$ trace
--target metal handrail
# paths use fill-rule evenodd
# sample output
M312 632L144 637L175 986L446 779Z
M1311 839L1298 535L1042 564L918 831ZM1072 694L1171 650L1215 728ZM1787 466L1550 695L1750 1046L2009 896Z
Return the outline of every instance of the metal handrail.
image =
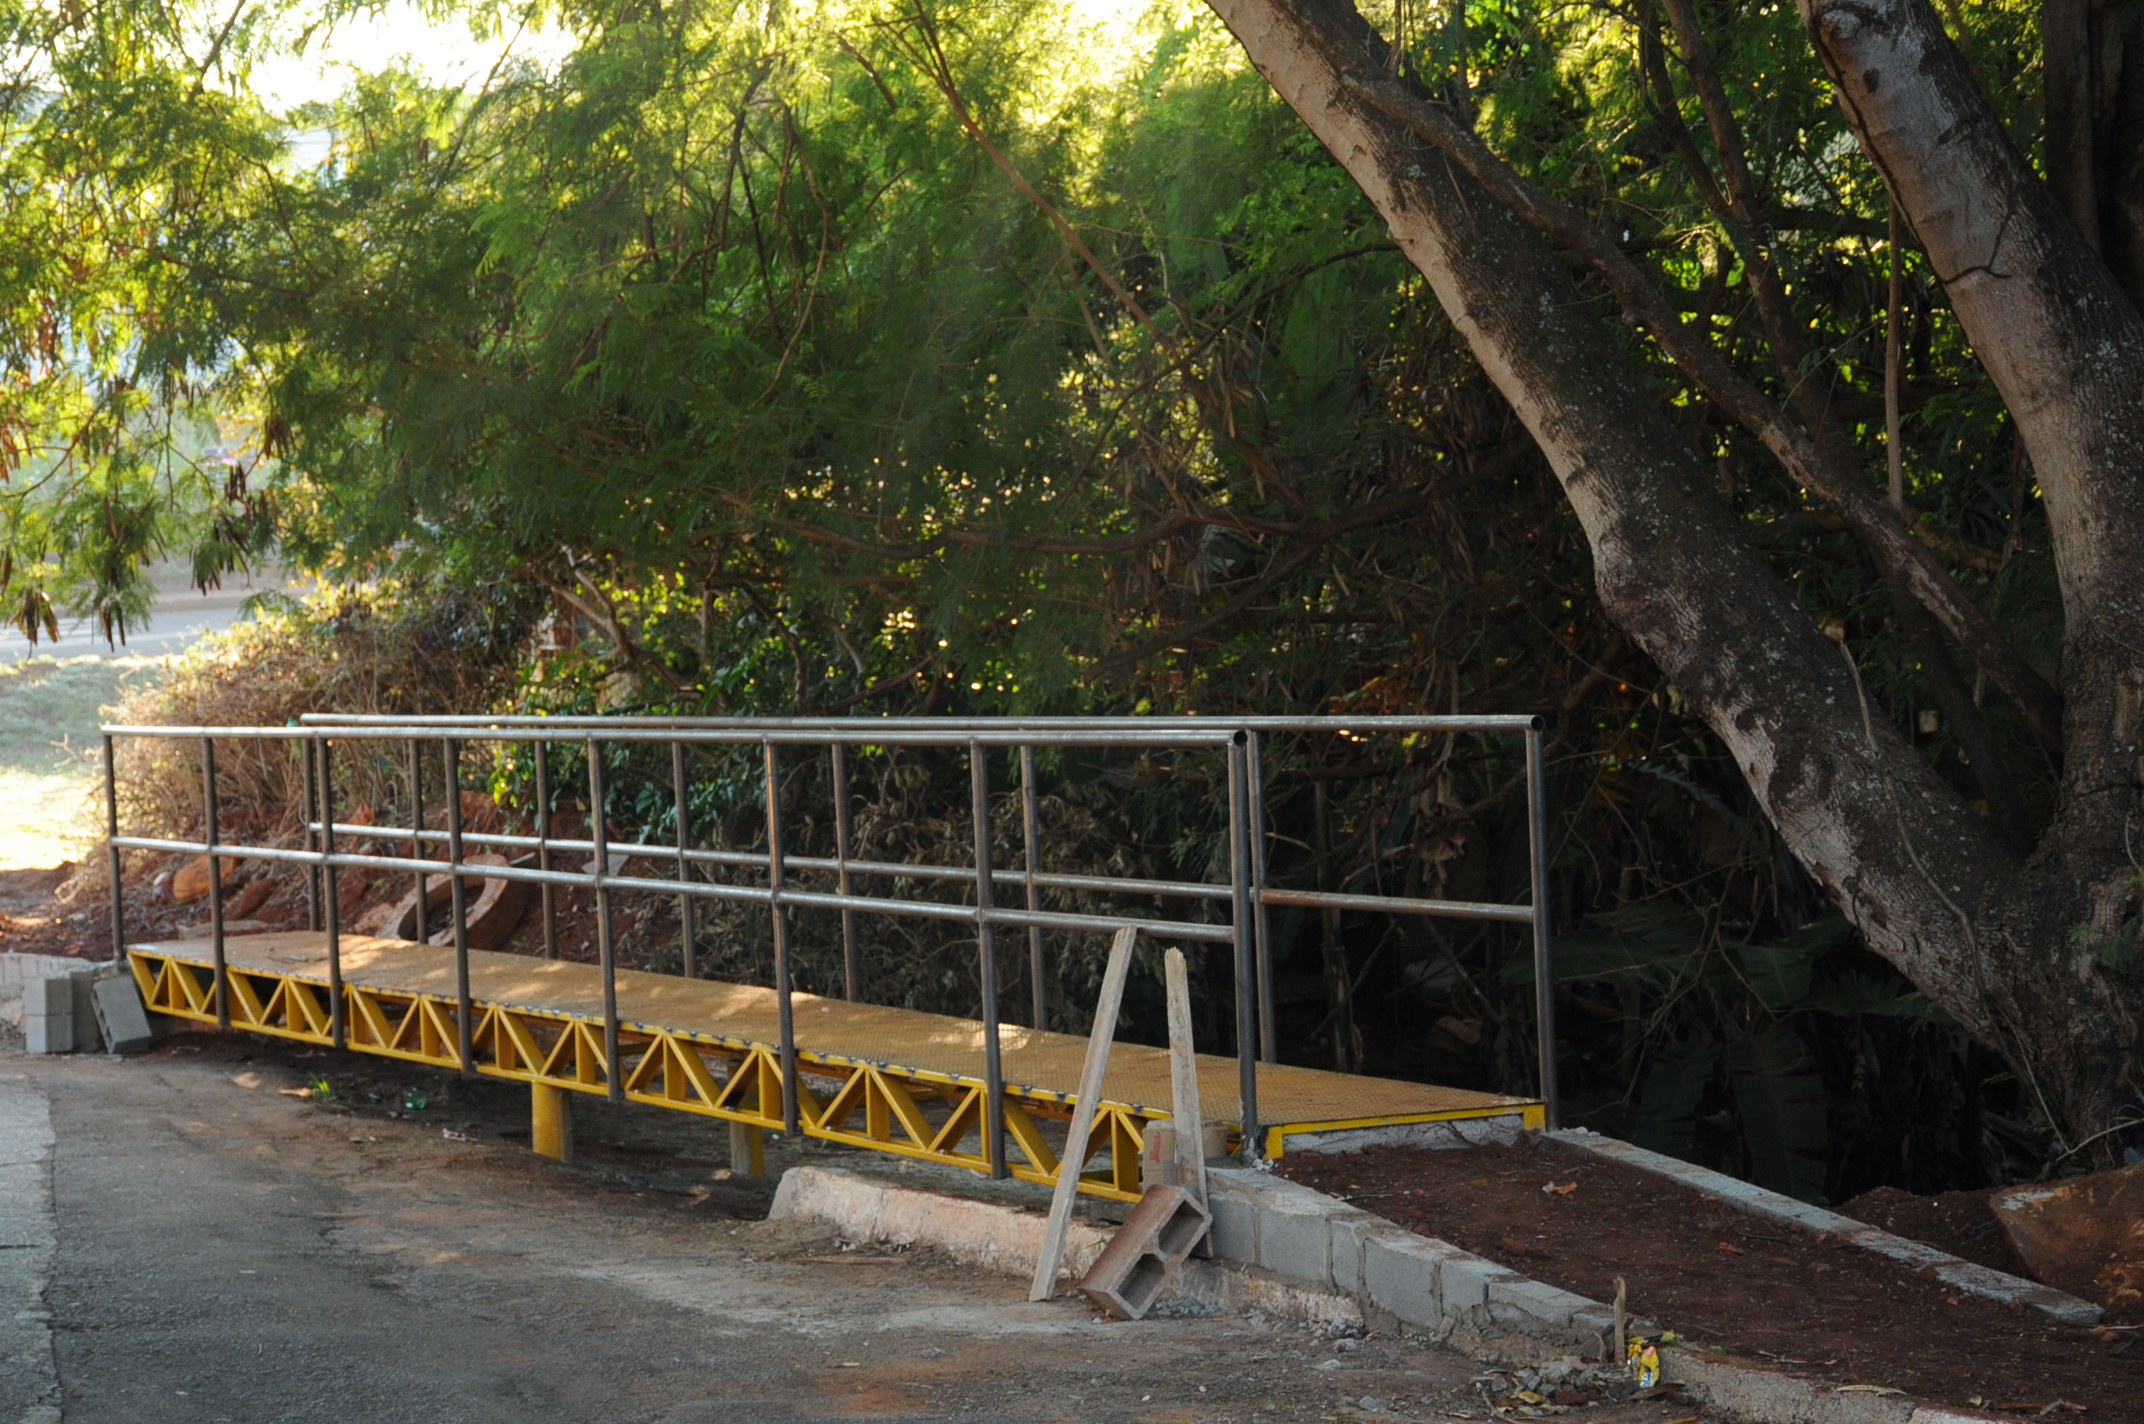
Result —
M1543 729L1543 718L1533 714L1310 716L1244 715L1176 715L1125 717L1001 717L967 718L870 716L765 718L634 715L443 714L403 717L381 714L307 713L298 718L303 726L506 727L586 727L740 729L770 726L817 731L857 731L850 741L874 739L861 729L884 727L924 727L963 737L975 732L1002 730L1010 724L1030 733L1078 730L1101 724L1136 723L1140 728L1193 729L1214 727L1269 732L1446 732L1515 733Z
M687 940L685 968L690 975L692 906L702 900L766 905L773 918L787 1129L798 1129L788 910L831 909L842 913L845 993L859 997L854 917L858 912L969 923L976 929L983 993L988 1156L994 1176L1008 1174L998 1058L997 927L1028 930L1036 1026L1047 1027L1043 931L1112 931L1128 926L1158 937L1230 944L1234 951L1239 1079L1246 1154L1257 1152L1257 1062L1275 1057L1269 906L1417 914L1532 926L1540 1079L1548 1122L1558 1121L1547 909L1547 831L1541 719L1533 717L781 718L391 717L311 714L287 727L108 725L103 730L115 958L124 956L123 853L132 850L207 854L213 880L233 855L308 866L308 922L327 931L334 1043L344 1047L337 870L354 866L416 875L423 914L426 878L448 878L464 1074L474 1073L464 880L470 876L529 882L543 889L546 955L556 956L553 892L575 886L595 892L609 1062L619 1063L615 959L609 906L616 891L676 896ZM1515 905L1272 888L1267 882L1263 736L1276 733L1521 735L1525 741L1532 893L1530 904ZM1037 860L1033 754L1037 747L1217 749L1227 756L1229 877L1216 883L1043 872ZM848 847L845 747L932 746L967 750L976 827L975 863L968 866L856 860ZM558 742L582 743L588 752L591 806L604 804L601 747L613 743L669 745L680 823L675 845L610 842L597 814L585 839L551 835L548 748ZM303 849L242 845L220 835L213 759L216 740L303 742L307 800ZM114 744L118 737L193 739L202 745L205 841L119 835ZM767 847L759 852L692 848L685 829L686 748L694 745L762 748L768 789ZM536 836L464 828L452 776L463 741L534 744L540 801ZM331 753L348 740L407 743L414 826L344 823L333 815ZM779 761L782 747L826 748L834 758L837 839L834 857L789 855L783 840ZM1019 751L1026 861L1019 871L992 866L986 749ZM1040 889L1230 905L1225 923L1125 912L1091 914L1042 910ZM857 875L973 884L973 904L856 893ZM445 831L422 825L422 744L437 741L450 778ZM210 925L219 1022L229 1024L222 897L213 895ZM470 865L468 847L535 850L537 866ZM764 885L734 884L693 876L693 865L764 871ZM672 879L614 873L610 867L627 858L670 864ZM338 846L338 838L406 843L407 855L364 853ZM796 888L793 874L834 876L834 891ZM554 866L555 853L593 855L579 871ZM1022 904L994 904L998 885L1024 890ZM446 842L446 861L422 858L424 844ZM611 1096L622 1099L620 1075L612 1072Z

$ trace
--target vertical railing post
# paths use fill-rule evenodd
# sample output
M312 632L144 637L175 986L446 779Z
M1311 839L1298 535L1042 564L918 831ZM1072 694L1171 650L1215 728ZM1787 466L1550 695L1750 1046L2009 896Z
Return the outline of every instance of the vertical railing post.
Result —
M993 926L989 917L993 906L992 849L988 801L989 787L986 750L978 741L969 741L975 850L976 898L975 922L978 942L984 1057L985 1097L983 1144L992 1178L1002 1179L1009 1176L1005 1145L1005 1108L1002 1078L999 989Z
M768 870L774 953L774 972L777 1001L784 1132L794 1137L801 1132L789 938L783 897L784 869L778 752L774 742L764 743L767 801Z
M125 929L123 903L123 853L116 843L119 833L114 739L109 733L102 736L102 762L105 785L108 872L110 877L110 896L109 915L113 949L113 964L122 964L125 959Z
M624 1072L621 1060L620 1030L617 1006L615 951L613 942L607 840L604 819L605 793L599 742L592 738L586 742L589 772L590 808L590 837L594 851L593 870L597 908L598 947L603 990L606 1078L609 1101L624 1102Z
M1548 1130L1560 1128L1560 1094L1557 1079L1553 972L1550 931L1549 881L1549 828L1544 757L1544 731L1538 725L1525 734L1531 868L1533 956L1536 990L1538 1078Z
M325 936L328 955L332 1045L339 1050L347 1046L346 1007L340 953L341 934L339 892L335 870L329 859L335 853L332 766L332 743L322 735L308 748L307 765L314 767L318 796L315 806L321 823L320 859L312 868L324 881Z
M423 835L425 818L422 791L422 756L420 740L413 738L407 744L407 772L410 783L411 809L411 858L418 860L428 859ZM429 936L428 899L428 875L420 870L416 875L415 921L411 941L420 944L427 943Z
M1256 938L1255 966L1258 984L1259 1059L1267 1064L1277 1062L1277 1036L1275 1025L1270 916L1264 895L1268 885L1268 834L1260 734L1254 730L1248 733L1247 751L1251 846L1253 921Z
M677 860L676 876L682 886L692 878L687 852L689 847L689 811L686 772L687 768L685 743L680 739L671 742ZM694 896L681 892L679 899L681 946L681 970L684 977L696 977Z
M1031 913L1041 909L1040 891L1035 879L1040 870L1039 793L1037 788L1034 749L1031 744L1019 747L1019 761L1022 784L1026 906ZM1044 932L1040 925L1030 925L1028 934L1032 1005L1032 1024L1036 1029L1045 1031L1049 1028L1047 971Z
M219 843L219 809L213 740L203 735L201 743L204 795L204 818L210 885L210 910L215 1002L219 1027L230 1027L228 984L222 900L223 892Z
M553 869L551 844L552 828L552 796L549 777L548 744L538 740L534 745L537 808L538 868L547 875ZM555 886L547 879L540 886L544 957L553 960L557 959Z
M851 855L851 829L845 745L837 740L830 744L838 893L846 897L853 892L849 863ZM846 906L840 911L844 962L844 997L851 1002L860 1000L860 953L856 935L855 912Z
M1236 989L1236 1028L1242 1138L1239 1151L1245 1161L1255 1161L1262 1155L1258 1138L1257 1095L1257 1014L1251 896L1249 800L1246 733L1239 732L1228 749L1230 873Z
M475 1069L473 1003L470 980L466 893L463 865L463 827L459 775L460 742L450 737L442 739L448 831L449 891L457 992L458 1054L463 1079L474 1079Z
M318 792L316 749L317 738L309 738L298 743L303 767L303 801L306 822L304 849L310 855L317 855L320 850L322 830L326 818L318 814L321 802ZM306 868L307 930L316 932L322 929L321 864L314 860Z

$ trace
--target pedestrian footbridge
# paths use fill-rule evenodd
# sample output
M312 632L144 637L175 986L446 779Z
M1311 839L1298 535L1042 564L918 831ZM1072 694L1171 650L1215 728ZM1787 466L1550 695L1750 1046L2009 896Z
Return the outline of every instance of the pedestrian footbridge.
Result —
M203 766L205 836L199 842L121 835L116 787L108 799L115 885L126 854L203 852L219 877L224 856L296 863L308 868L310 929L225 936L217 910L207 939L134 942L115 897L112 933L151 1012L531 1085L535 1147L562 1156L570 1140L570 1093L726 1119L752 1152L767 1129L1050 1184L1073 1155L1083 1192L1136 1201L1148 1125L1170 1119L1171 1065L1166 1049L1119 1043L1112 1052L1083 1152L1065 1146L1088 1039L1049 1030L1045 935L1122 930L1227 952L1233 980L1234 1054L1196 1057L1203 1115L1246 1157L1278 1157L1306 1133L1517 1114L1531 1127L1554 1123L1549 998L1540 994L1543 1093L1521 1098L1277 1063L1272 997L1270 908L1442 916L1502 923L1529 932L1539 984L1547 985L1539 727L1529 718L1026 720L318 719L286 728L107 727L107 786L115 738L152 737L197 747ZM1534 891L1529 905L1466 903L1268 885L1262 736L1369 736L1517 735L1532 810ZM1227 883L1149 881L1051 872L1035 856L1035 747L1190 747L1216 756L1227 791ZM748 747L764 758L769 807L765 849L745 853L695 846L684 829L669 846L614 843L595 817L585 840L555 835L544 754L562 742L585 752L589 805L605 805L606 747L668 753L680 809L690 793L688 750ZM954 748L969 759L978 852L970 866L878 864L850 857L844 753L892 745ZM968 1019L864 1002L858 995L856 914L924 916L963 925L976 941L982 1013ZM513 852L522 864L469 866L468 874L592 890L599 908L597 964L470 948L460 866L482 849ZM471 742L533 742L540 790L534 835L465 831L451 795L445 832L425 829L419 747L437 744L457 781ZM243 845L218 835L218 748L265 741L305 760L309 831L300 847ZM350 865L401 873L451 884L450 931L439 945L343 932L334 893L338 871ZM762 903L774 916L773 984L724 983L692 972L692 906L710 899ZM410 774L408 826L342 824L335 819L336 756L361 742L401 743ZM685 973L654 973L619 965L608 924L615 895L678 897ZM782 757L830 756L836 855L793 855L784 840ZM806 909L841 913L848 997L803 993L790 982L790 915ZM990 864L991 753L1019 764L1029 855L1018 870ZM1028 940L1029 1025L1005 1022L997 959L1009 931ZM872 877L909 886L954 883L961 900L858 892ZM1067 887L1115 910L1045 910L1043 892ZM632 860L668 868L668 878L622 872ZM1008 888L1025 904L998 904Z

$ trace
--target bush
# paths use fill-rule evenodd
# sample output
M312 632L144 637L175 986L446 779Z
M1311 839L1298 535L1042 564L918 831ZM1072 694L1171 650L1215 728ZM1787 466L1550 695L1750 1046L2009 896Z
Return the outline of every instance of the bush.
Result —
M300 602L277 594L258 601L254 617L202 640L175 661L161 681L124 699L117 720L136 725L269 726L290 724L306 713L418 715L491 710L508 699L535 611L526 597L497 584L470 589L404 579L326 589ZM303 830L304 770L296 743L230 740L215 745L222 832L270 845L296 844ZM198 837L203 826L200 748L194 741L126 737L117 747L121 824L132 835ZM389 777L399 771L380 755L338 762L336 785L338 819L390 799Z

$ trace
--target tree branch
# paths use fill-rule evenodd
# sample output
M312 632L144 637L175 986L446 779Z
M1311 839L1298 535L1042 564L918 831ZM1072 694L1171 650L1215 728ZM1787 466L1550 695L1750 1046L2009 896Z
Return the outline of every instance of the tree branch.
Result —
M1381 73L1351 72L1342 79L1347 88L1437 146L1520 217L1581 255L1632 317L1647 328L1684 373L1729 414L1759 438L1795 479L1840 510L1883 567L1894 569L2053 745L2061 745L2061 699L2054 689L2022 658L1899 518L1865 487L1857 470L1842 471L1770 400L1724 362L1702 333L1680 321L1648 279L1610 239L1574 208L1536 189L1439 105Z
M575 609L603 628L628 666L652 671L675 691L686 692L694 690L694 686L656 659L650 658L625 630L614 609L578 568L573 569L574 575L598 600L592 602L533 564L526 566L530 575Z
M1453 494L1467 487L1505 475L1536 448L1531 438L1512 441L1485 456L1448 491L1433 485L1430 489L1389 496L1366 504L1335 519L1296 526L1292 536L1303 541L1303 547L1274 564L1247 589L1218 608L1161 632L1132 648L1102 656L1082 674L1082 682L1091 682L1101 674L1137 663L1182 640L1197 637L1241 614L1263 595L1301 567L1326 544L1343 535L1368 526L1414 514L1439 493Z

